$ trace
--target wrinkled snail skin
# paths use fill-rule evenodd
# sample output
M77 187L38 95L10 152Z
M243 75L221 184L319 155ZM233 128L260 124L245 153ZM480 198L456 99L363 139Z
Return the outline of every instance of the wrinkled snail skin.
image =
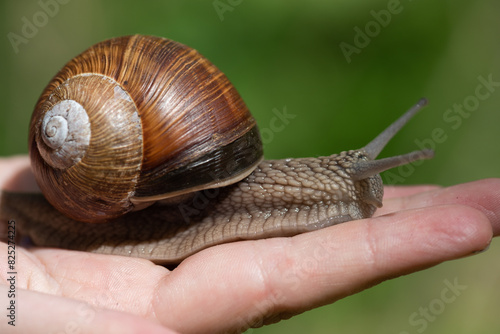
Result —
M198 192L178 203L163 204L159 203L137 212L132 212L103 224L90 224L72 220L55 209L39 194L26 194L4 193L0 207L2 217L15 217L22 232L30 236L35 245L110 254L141 257L160 263L178 263L188 256L205 248L226 242L282 236L290 236L353 220L371 217L377 208L382 206L383 188L382 181L378 173L384 170L416 160L432 158L433 151L418 151L399 156L374 160L373 154L378 154L382 147L426 101L421 101L364 148L324 157L275 160L266 160L260 163L252 173L241 181L229 186Z
M30 126L30 151L33 172L45 195L2 192L0 218L15 219L20 231L29 237L35 245L145 258L158 263L178 263L188 256L210 246L233 241L294 235L353 220L371 217L377 208L382 206L383 188L380 172L412 161L431 158L434 152L426 150L375 160L388 141L427 103L423 98L364 148L323 157L262 161L262 146L255 122L240 97L224 75L194 50L173 41L150 36L129 36L99 43L68 63L51 82L37 104Z

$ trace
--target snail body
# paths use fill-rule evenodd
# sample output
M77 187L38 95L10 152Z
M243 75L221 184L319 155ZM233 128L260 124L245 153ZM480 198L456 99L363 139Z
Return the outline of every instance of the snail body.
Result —
M356 219L371 217L377 208L382 206L383 187L379 172L416 160L433 157L431 151L418 151L399 156L374 160L388 141L427 102L422 99L365 147L324 157L262 161L262 146L256 123L239 95L224 74L193 49L163 38L136 35L118 38L99 43L69 62L49 84L37 103L30 125L30 153L33 171L45 197L37 195L4 194L2 210L22 220L22 230L38 245L148 258L159 263L174 263L204 248L229 241L293 235Z

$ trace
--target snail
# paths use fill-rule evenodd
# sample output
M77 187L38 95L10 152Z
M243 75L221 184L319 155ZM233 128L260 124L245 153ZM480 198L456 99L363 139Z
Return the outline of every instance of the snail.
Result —
M294 235L357 219L371 217L377 208L382 207L383 185L379 172L434 155L429 149L398 156L374 160L388 142L427 102L423 98L365 147L323 157L275 160L263 160L263 149L256 123L239 94L223 73L195 50L177 42L159 37L135 35L112 39L96 44L66 64L47 86L37 103L30 122L29 149L33 172L43 194L20 194L3 192L2 215L19 221L21 230L37 245L147 258L157 263L178 263L191 254L214 245L239 240Z

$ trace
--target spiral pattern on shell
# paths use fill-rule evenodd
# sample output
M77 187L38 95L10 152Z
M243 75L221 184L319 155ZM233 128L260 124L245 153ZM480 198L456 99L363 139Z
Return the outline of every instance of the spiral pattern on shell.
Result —
M66 64L47 86L36 105L30 125L30 154L36 179L49 202L62 212L77 221L102 222L121 215L133 209L134 205L236 182L248 175L262 158L262 147L256 123L240 96L224 74L195 50L176 42L158 37L136 35L112 39L96 44Z
M89 119L85 110L79 103L73 100L63 100L56 104L46 112L42 121L41 129L42 131L41 136L43 140L38 142L38 148L46 162L55 168L67 168L79 162L87 150L90 140L90 124Z

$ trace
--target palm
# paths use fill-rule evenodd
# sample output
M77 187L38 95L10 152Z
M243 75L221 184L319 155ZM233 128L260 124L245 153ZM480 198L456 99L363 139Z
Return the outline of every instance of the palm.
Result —
M36 332L41 326L48 331L62 331L69 326L75 326L83 331L129 332L138 331L165 332L165 327L184 332L213 332L236 331L277 321L308 309L332 302L390 278L425 268L444 261L469 255L487 247L493 235L500 235L500 180L484 180L443 189L435 187L387 187L383 208L377 212L374 218L351 222L289 238L279 238L231 243L210 248L188 258L172 271L142 259L94 254L54 249L16 248L17 289L20 308L24 308L32 321L20 321L16 329L25 333ZM14 190L17 185L9 180L12 170L20 170L28 164L25 158L15 163L8 159L0 163L0 175L8 175L0 184ZM0 273L5 276L7 272L6 245L2 243ZM7 296L8 286L0 285L1 295ZM48 304L53 318L49 319L44 309Z

